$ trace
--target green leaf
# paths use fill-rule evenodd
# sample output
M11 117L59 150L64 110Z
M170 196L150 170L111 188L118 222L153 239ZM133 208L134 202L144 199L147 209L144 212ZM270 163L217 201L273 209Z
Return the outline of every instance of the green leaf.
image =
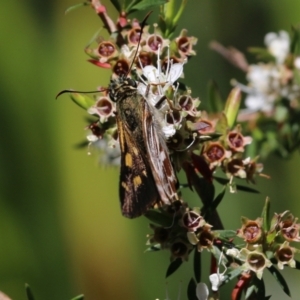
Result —
M35 300L35 299L31 290L30 286L27 284L25 284L25 288L26 294L28 300Z
M173 26L169 28L169 32L168 37L172 34L175 29L180 18L184 10L187 3L187 0L182 0L179 9L177 9L177 13L176 14L173 18L172 20L172 24Z
M262 214L263 222L263 228L265 232L269 231L270 227L269 229L269 223L270 207L270 200L267 196L264 207L263 208Z
M84 300L84 295L82 294L80 295L79 295L71 299L72 300Z
M240 185L236 185L236 189L240 191L243 191L253 193L257 193L259 194L260 192L258 190L245 186ZM227 179L219 177L214 176L213 178L219 183L225 185L227 185L229 183L229 179Z
M292 39L290 47L290 52L297 55L298 53L299 55L300 37L299 28L297 28L293 26L292 27L292 33L293 31Z
M214 185L210 182L203 178L200 178L197 174L193 174L193 176L191 176L192 184L195 189L197 193L201 199L204 206L209 205L211 204L214 198L215 190Z
M153 6L162 5L168 2L166 1L168 0L144 0L137 3L134 1L136 3L131 3L126 9L125 7L125 11L129 14L137 10L146 10Z
M210 251L211 253L214 257L217 263L219 264L219 261L222 265L222 262L226 264L228 263L228 260L224 254L218 247L215 246L214 245Z
M92 37L87 44L84 50L86 51L84 52L92 58L95 59L99 59L99 56L94 53L94 49L87 48L89 47L89 46L95 42L97 42L98 37L99 39L100 33L103 29L103 27L100 28L94 33Z
M211 209L214 210L216 209L221 202L224 196L226 191L226 187L223 187L223 188L222 192L218 194L216 198L214 200L211 206Z
M122 11L122 9L121 5L118 0L111 0L111 2L118 12L121 13Z
M278 270L272 265L272 266L267 269L270 271L270 272L278 282L281 287L286 294L290 297L291 297L290 291L288 286L284 278Z
M214 233L216 233L218 238L226 240L228 240L236 237L236 231L232 230L214 230Z
M182 263L182 259L178 258L176 259L170 263L170 264L167 270L166 274L166 278L173 274L181 265Z
M76 149L81 149L86 148L89 144L90 143L86 140L84 141L82 141L75 144L74 147Z
M208 84L207 92L208 98L208 111L212 113L216 113L222 111L223 111L224 106L224 102L222 98L219 90L217 85L214 81L210 81Z
M76 4L68 8L65 12L66 15L68 13L83 6L88 6L89 4L89 2L84 2L82 3Z
M272 244L275 239L277 235L277 233L274 229L273 232L267 234L266 238L267 244Z
M295 263L295 269L296 269L300 270L300 262L296 260L295 261L296 265Z
M194 262L193 260L194 273L196 281L198 284L201 280L201 252L198 251L197 247L195 247L194 252Z
M257 59L262 60L269 62L275 62L275 57L271 55L269 51L265 48L257 47L251 47L247 49L249 50L248 51L256 56Z
M245 299L246 299L251 296L252 293L254 293L254 298L257 299L265 299L265 287L264 280L262 279L258 279L257 276L253 276L248 288L247 289Z
M219 194L213 202L206 205L201 209L201 214L205 217L206 221L212 225L216 229L222 229L224 228L222 224L222 222L216 210L217 207L220 202L225 194L226 188L224 187L223 191Z
M164 227L168 227L172 225L173 221L173 220L172 216L165 214L164 215L161 211L154 209L150 209L143 215L150 221L160 225Z
M225 274L223 283L222 284L222 285L226 283L227 283L232 280L238 276L243 272L245 271L240 267L236 267L238 268L235 268L231 271Z
M198 299L196 295L196 283L194 279L192 277L190 281L190 283L189 281L187 292L188 300L196 300Z
M259 194L260 192L258 190L245 186L240 185L236 185L236 189L239 191L243 191L246 192Z
M250 294L256 293L256 289L257 290L255 285L249 285L249 286L246 291L245 295L245 299L247 299L252 295Z

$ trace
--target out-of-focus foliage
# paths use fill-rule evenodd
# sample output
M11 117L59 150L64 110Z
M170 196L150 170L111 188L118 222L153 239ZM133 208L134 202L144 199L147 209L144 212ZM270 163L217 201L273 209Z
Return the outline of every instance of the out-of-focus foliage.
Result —
M146 220L138 220L133 223L120 216L117 189L118 169L99 170L95 156L88 157L85 151L77 151L71 146L86 135L80 132L86 123L77 121L84 115L66 99L54 100L58 91L65 88L91 90L100 85L107 86L109 74L85 62L84 46L88 43L91 33L99 30L100 22L87 7L76 10L66 16L62 13L75 1L42 2L33 0L25 2L6 1L1 7L0 14L1 52L0 64L2 72L1 89L1 143L0 236L2 242L0 248L0 289L14 299L25 299L24 283L28 281L37 299L71 299L75 294L84 293L87 299L152 299L164 297L166 260L155 253L144 255ZM212 78L217 82L224 98L230 90L229 79L233 77L245 83L244 74L238 72L208 49L207 45L212 38L245 51L249 45L260 45L265 33L282 29L289 30L290 26L299 22L299 4L298 0L288 1L217 1L203 0L196 3L188 3L178 28L188 28L189 34L198 38L197 50L197 60L187 66L185 75L196 95L205 98L207 82ZM270 195L274 211L291 210L299 216L299 197L297 173L300 166L297 154L290 161L284 162L271 158L265 165L265 172L272 175L272 180L257 183L262 195ZM253 200L253 195L238 193L230 201L222 203L220 208L226 227L239 228L239 221L232 219L232 215L246 215L254 218L260 212L264 197L259 196ZM181 281L187 286L190 277L175 274L170 277L168 287L170 298L176 298L178 287ZM293 297L300 292L293 270L287 270L285 274ZM274 281L270 278L271 293L279 295L280 299L285 299L281 290L272 285ZM191 269L187 264L183 270ZM185 191L187 198L192 195ZM108 8L113 8L107 0Z

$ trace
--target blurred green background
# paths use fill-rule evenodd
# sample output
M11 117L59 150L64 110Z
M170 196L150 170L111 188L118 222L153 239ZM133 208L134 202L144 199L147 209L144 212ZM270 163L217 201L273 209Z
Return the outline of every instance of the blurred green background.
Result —
M86 62L87 57L82 50L102 23L88 6L64 16L65 9L74 4L75 0L48 1L29 0L25 1L2 1L0 13L1 54L0 59L1 76L0 91L1 95L0 202L0 289L14 299L25 299L24 283L30 283L37 300L66 299L84 292L86 299L135 299L152 300L157 298L164 299L167 288L171 299L176 299L181 286L181 300L185 299L187 283L192 275L189 263L183 265L180 271L166 280L164 276L168 263L168 252L144 254L148 222L144 219L128 220L121 216L118 199L119 168L101 168L97 163L97 156L87 156L87 150L77 151L73 146L85 137L84 120L85 112L73 104L66 95L55 101L55 95L62 89L94 90L98 85L107 86L110 72L98 68ZM300 0L190 0L179 27L187 27L189 34L198 37L197 56L185 69L185 77L195 96L199 95L205 108L207 82L212 78L218 83L224 98L230 90L229 80L233 77L245 83L244 74L237 70L208 48L209 40L216 39L226 45L232 45L243 51L249 46L263 46L264 35L269 31L289 30L291 25L299 23ZM265 173L271 175L272 180L258 179L257 187L262 194L253 197L243 193L228 196L222 203L219 210L226 227L234 229L239 227L241 214L255 219L260 214L266 195L271 197L273 211L278 213L288 209L300 217L299 190L299 153L289 160L283 161L271 156L265 163ZM295 297L300 293L298 271L288 269L283 271ZM268 292L274 295L271 299L287 299L273 278L266 274ZM184 191L185 197L194 197L190 192ZM210 259L205 253L203 258ZM113 11L109 3L108 10Z

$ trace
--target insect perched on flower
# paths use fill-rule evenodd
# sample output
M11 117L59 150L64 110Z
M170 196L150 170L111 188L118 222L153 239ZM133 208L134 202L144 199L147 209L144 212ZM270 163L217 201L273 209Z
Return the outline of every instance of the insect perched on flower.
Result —
M111 100L116 103L116 110L115 115L121 152L121 164L119 190L122 214L129 218L135 218L147 212L147 210L157 204L169 204L178 199L176 188L177 179L169 155L166 138L175 134L175 129L166 124L164 119L154 104L161 104L161 100L165 98L165 93L179 77L182 74L183 64L173 64L169 59L166 75L161 72L161 67L159 59L160 46L158 52L157 68L153 67L142 67L144 78L140 77L141 82L138 82L128 76L132 68L125 74L111 80L107 91ZM141 24L141 33L149 15L149 13ZM139 41L136 52L132 61L134 61L139 49L140 39ZM155 85L157 92L153 93L150 87ZM69 90L65 90L60 93L69 92Z
M139 216L144 213L156 203L162 202L169 205L177 197L176 190L176 177L170 160L166 143L159 121L154 117L156 116L155 109L137 90L137 83L133 80L127 77L121 77L118 79L112 80L109 87L109 94L111 99L116 102L116 115L121 153L120 192L120 197L122 213L127 217L131 218Z
M143 214L154 205L158 203L169 204L178 198L176 190L176 176L169 155L165 137L163 130L163 120L160 116L156 108L152 103L154 98L159 98L164 96L151 94L146 82L137 84L136 81L126 76L122 76L111 81L109 87L109 95L112 101L116 102L116 119L118 130L121 151L120 192L121 209L124 216L131 218L137 217ZM182 64L171 65L168 71L169 76L165 77L163 84L169 87L182 73L174 71L183 67ZM153 78L157 71L158 81L161 76L160 64L157 69L153 68L150 75L143 73L149 84L153 83ZM141 27L143 29L144 20Z

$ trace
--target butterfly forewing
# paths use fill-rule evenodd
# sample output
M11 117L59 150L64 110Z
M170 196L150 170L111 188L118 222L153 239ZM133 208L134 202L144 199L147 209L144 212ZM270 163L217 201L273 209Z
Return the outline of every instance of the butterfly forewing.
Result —
M155 204L161 202L168 204L177 197L176 190L176 179L169 156L165 140L164 140L160 125L155 116L154 108L148 103L144 97L137 92L135 82L129 78L121 78L112 81L110 85L110 96L112 100L116 102L117 112L116 117L118 129L121 152L120 194L121 207L123 215L127 217L132 218L139 216L144 213Z
M139 216L144 213L155 203L159 200L159 196L149 163L146 149L141 128L142 119L139 116L138 111L143 107L143 101L138 102L132 101L132 97L123 100L117 103L117 121L119 133L119 138L121 150L121 160L120 183L119 189L122 213L127 217L132 218Z
M158 122L159 117L154 108L145 101L144 118L143 116L144 121L143 126L144 139L146 142L146 146L150 164L153 176L156 183L156 186L160 195L160 199L166 204L170 204L171 200L177 199L176 186L176 178L172 164L170 160L168 150L164 136L159 121Z

